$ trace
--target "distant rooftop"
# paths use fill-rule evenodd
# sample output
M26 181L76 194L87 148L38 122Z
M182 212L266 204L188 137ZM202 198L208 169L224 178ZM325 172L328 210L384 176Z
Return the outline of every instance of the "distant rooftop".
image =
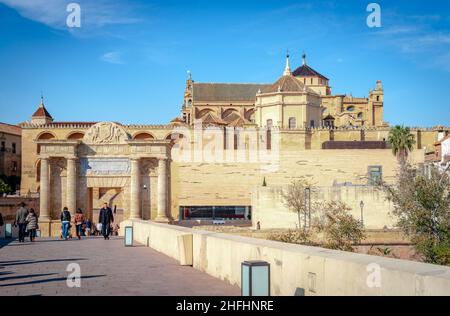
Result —
M0 133L3 133L12 135L21 136L22 130L20 126L3 123L0 122Z

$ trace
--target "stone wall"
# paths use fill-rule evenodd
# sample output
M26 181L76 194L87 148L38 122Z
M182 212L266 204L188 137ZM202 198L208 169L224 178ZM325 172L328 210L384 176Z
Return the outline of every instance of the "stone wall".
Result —
M251 194L254 189L261 186L265 178L268 186L285 186L294 180L305 179L310 181L316 186L329 187L336 184L349 183L356 185L365 185L369 182L367 175L369 166L383 166L383 180L392 183L397 173L398 164L396 159L389 150L298 150L280 152L279 164L274 170L266 171L269 164L261 163L172 163L172 216L178 216L178 206L225 205L247 206L251 205ZM413 163L421 162L423 151L416 150L410 158Z
M263 260L269 262L271 267L271 294L277 296L281 295L288 296L298 295L315 296L349 295L366 296L393 295L397 296L416 295L450 295L450 268L446 267L401 260L393 259L283 243L209 232L145 221L136 220L121 222L121 234L125 226L134 226L134 240L178 260L181 258L178 248L178 236L193 234L192 250L193 256L193 267L210 275L237 286L241 285L241 262L248 260ZM374 275L379 282L372 283Z
M344 186L342 187L317 187L312 195L312 204L317 201L339 201L345 203L352 209L350 213L356 219L360 220L361 216L360 202L364 201L363 214L364 225L366 229L374 229L395 228L396 219L392 214L392 204L386 198L385 194L378 188L370 186ZM292 229L298 227L298 218L297 213L290 211L285 204L282 195L283 187L258 187L253 191L252 198L252 225L255 229L259 221L262 229L273 229L277 228L288 229ZM317 210L313 208L311 212L313 217Z
M15 219L16 212L19 207L19 203L23 202L27 204L27 208L33 208L39 215L39 198L10 197L4 198L3 196L0 200L0 212L2 215L5 222L13 222Z

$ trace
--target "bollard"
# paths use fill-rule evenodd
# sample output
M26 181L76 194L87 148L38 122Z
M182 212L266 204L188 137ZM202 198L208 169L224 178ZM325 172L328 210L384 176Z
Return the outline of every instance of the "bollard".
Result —
M12 238L13 233L12 224L10 223L6 223L5 226L5 238L9 238L8 239Z
M127 247L133 247L133 228L132 226L128 226L124 228L124 246Z
M263 261L244 261L241 265L241 296L270 296L270 263Z

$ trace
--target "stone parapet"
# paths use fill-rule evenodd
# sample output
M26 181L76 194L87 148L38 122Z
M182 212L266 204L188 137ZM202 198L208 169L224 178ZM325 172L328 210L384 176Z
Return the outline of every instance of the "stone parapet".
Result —
M121 222L121 235L125 226L133 226L133 235L135 240L152 248L176 260L180 260L181 255L177 246L179 236L192 234L193 267L208 274L237 286L241 286L241 262L249 260L265 260L271 265L270 274L271 294L277 296L305 295L310 296L415 296L450 295L450 267L415 262L339 251L237 236L210 232L140 220Z

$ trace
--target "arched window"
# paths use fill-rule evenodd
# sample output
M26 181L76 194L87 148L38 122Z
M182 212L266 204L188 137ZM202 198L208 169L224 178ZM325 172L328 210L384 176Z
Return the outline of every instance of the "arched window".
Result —
M296 119L294 117L290 117L292 118L289 118L289 129L295 129L297 127L296 124Z
M364 118L363 117L363 113L361 112L359 113L358 113L357 117L360 119Z
M378 101L380 101L380 96L377 96L376 99Z
M133 139L138 140L150 140L154 139L154 136L149 133L143 132L141 133L139 133L135 135Z
M69 140L79 140L83 139L84 135L85 134L80 132L76 132L71 134L66 138Z
M273 127L273 120L272 119L268 119L266 122L266 127L269 129Z

